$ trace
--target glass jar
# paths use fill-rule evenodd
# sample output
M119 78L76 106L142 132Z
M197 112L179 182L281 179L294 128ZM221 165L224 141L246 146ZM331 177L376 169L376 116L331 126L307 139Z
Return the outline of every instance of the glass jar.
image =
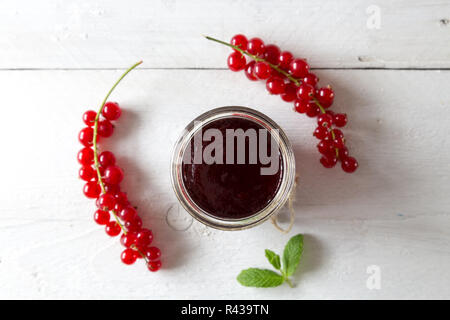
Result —
M171 168L171 178L174 191L179 201L186 211L190 214L197 220L211 227L223 230L239 230L249 228L260 224L279 211L287 202L294 186L296 173L295 168L295 159L291 144L283 130L272 120L265 115L255 110L245 107L233 106L217 108L204 113L189 123L176 143L173 153ZM218 217L202 209L190 196L183 180L183 160L188 146L191 147L191 141L199 130L211 122L226 118L239 118L254 121L269 132L277 131L279 153L281 157L280 167L283 169L280 178L278 188L272 199L265 207L250 216L241 218L228 218Z

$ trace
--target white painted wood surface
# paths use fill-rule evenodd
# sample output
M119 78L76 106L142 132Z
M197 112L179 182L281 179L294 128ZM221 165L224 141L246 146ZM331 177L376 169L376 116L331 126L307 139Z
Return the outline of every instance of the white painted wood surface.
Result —
M147 62L145 67L166 68L223 68L224 50L216 45L206 44L201 35L208 34L226 40L236 33L242 32L250 36L259 36L299 55L306 57L315 67L408 67L429 68L450 67L450 55L448 44L450 37L450 2L446 0L380 0L376 1L368 0L275 1L261 0L242 1L196 0L191 1L171 0L156 1L136 0L127 2L103 0L1 0L0 5L0 49L2 53L0 68L114 68L127 66L130 61L142 59ZM373 14L374 5L380 11L380 29L367 28L368 20Z
M450 68L449 26L444 22L450 15L449 1L377 1L381 11L381 30L366 29L366 9L372 1L269 2L263 1L166 1L150 3L138 0L129 5L121 1L5 1L0 2L0 85L2 96L0 135L2 143L0 201L0 298L158 298L213 299L406 298L450 298L450 212L450 142L449 135L450 70L353 70L349 67L430 68ZM296 221L292 234L305 233L305 255L294 278L296 288L254 289L241 287L234 279L240 270L251 266L268 267L263 251L266 247L279 252L289 237L281 234L269 223L250 230L231 233L213 230L194 222L179 208L170 186L169 164L172 145L185 125L197 115L212 108L226 105L247 105L265 113L283 127L294 145L300 178L295 207ZM314 66L336 70L316 70L324 84L332 84L336 92L335 110L347 112L351 121L345 131L352 152L362 165L356 174L348 175L337 169L328 170L320 167L313 137L314 121L292 112L290 105L266 94L263 84L249 82L244 75L222 70L228 51L199 37L203 32L225 39L241 31L279 44L299 55L306 55ZM153 275L140 262L131 267L120 264L118 239L110 239L92 220L94 204L82 196L75 155L80 147L75 137L82 126L81 112L97 106L121 70L141 57L146 61L142 68L132 72L112 96L125 108L114 135L104 146L114 151L126 173L124 187L155 234L155 243L163 249L165 270ZM381 271L381 290L368 290L366 267L377 264Z

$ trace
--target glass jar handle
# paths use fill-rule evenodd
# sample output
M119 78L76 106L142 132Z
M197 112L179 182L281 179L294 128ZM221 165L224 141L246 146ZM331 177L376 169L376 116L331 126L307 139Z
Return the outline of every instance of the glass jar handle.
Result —
M295 221L295 214L293 206L293 203L295 199L295 193L297 185L298 179L298 174L296 174L294 185L289 196L287 204L290 217L289 226L285 229L284 229L278 225L277 216L279 215L275 215L270 218L271 222L277 230L285 234L288 234L291 230Z

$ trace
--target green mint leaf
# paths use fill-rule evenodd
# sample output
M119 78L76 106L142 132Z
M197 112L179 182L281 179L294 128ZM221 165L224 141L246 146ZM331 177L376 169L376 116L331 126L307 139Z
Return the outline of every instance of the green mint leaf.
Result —
M285 247L283 254L283 272L286 277L291 276L295 271L300 261L301 256L303 251L303 235L299 234L292 237L288 242Z
M250 268L245 270L244 270L237 276L237 280L241 285L251 287L261 287L259 288L275 287L280 285L284 282L284 278L279 274L271 270L254 268Z
M265 250L265 255L268 260L273 267L278 270L280 270L281 266L280 260L280 256L274 252L268 249Z

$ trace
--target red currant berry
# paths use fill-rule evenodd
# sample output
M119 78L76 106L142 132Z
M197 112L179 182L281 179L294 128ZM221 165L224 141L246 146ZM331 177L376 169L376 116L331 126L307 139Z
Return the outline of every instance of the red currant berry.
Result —
M137 238L136 243L139 247L146 247L150 245L153 240L153 235L151 230L143 228L137 233L136 238Z
M108 120L113 121L118 119L121 115L121 108L120 108L118 103L114 102L106 102L102 109L102 115Z
M113 237L119 235L121 231L121 229L118 223L117 222L112 220L107 223L105 227L105 230L108 235Z
M347 157L341 160L342 164L341 165L343 170L348 173L353 173L358 167L358 163L356 159L352 157Z
M100 209L96 211L94 215L94 220L97 224L102 225L106 225L110 220L110 216L109 212L102 210L101 211Z
M129 203L127 193L123 192L117 192L114 196L116 200L117 203L126 204L128 204Z
M337 158L334 156L322 156L320 160L320 163L326 168L331 168L335 166L337 162Z
M346 147L342 147L344 148L338 149L338 155L340 159L343 159L348 157L349 153L348 148Z
M246 60L245 58L240 52L234 51L229 56L227 60L227 63L230 70L236 72L241 70L245 68L246 64Z
M122 181L124 176L123 171L121 168L115 165L111 166L108 166L105 171L105 175L104 176L106 183L113 184L118 184Z
M246 50L248 41L246 37L245 36L241 34L236 34L238 35L234 35L231 39L230 44L238 47L243 50Z
M116 205L114 206L114 210L119 213L124 209L129 206L130 206L130 202L129 201L123 202L119 202L116 198Z
M94 132L93 128L89 127L84 127L79 133L78 138L81 144L87 147L89 147L93 145L93 138Z
M94 154L93 150L89 147L85 147L78 152L77 156L78 162L82 165L86 166L91 165L94 161Z
M320 140L325 139L329 134L328 130L327 128L322 126L318 126L315 130L313 134L314 136Z
M347 123L347 116L348 115L339 113L334 115L334 124L338 127L344 127Z
M112 194L116 194L116 193L120 192L120 185L116 184L112 184L104 183L105 192L108 193ZM100 169L105 169L102 167L100 167ZM103 177L104 175L104 171L102 175Z
M289 67L291 62L293 58L293 54L288 51L284 51L279 55L278 64L283 70L289 70Z
M315 75L312 73L308 73L303 79L303 83L308 84L314 87L315 87L319 80L319 78Z
M305 60L301 59L295 59L293 60L292 60L289 67L289 71L292 75L293 76L297 78L302 78L306 76L309 72L309 66Z
M94 199L98 197L101 191L101 188L99 184L95 181L89 181L84 185L83 190L84 193L87 198L92 198Z
M161 267L162 266L161 261L152 261L150 262L149 262L147 266L148 266L148 268L151 272L155 272L159 270Z
M319 152L324 155L328 157L335 156L335 151L333 147L331 142L326 140L322 140L318 143L317 147Z
M136 233L132 232L128 232L127 234L123 233L121 236L120 241L122 245L128 248L130 248L130 246L136 243Z
M332 129L335 138L343 138L344 136L343 132L339 129L333 128L335 129Z
M335 113L331 110L326 110L326 114L328 114L332 116L334 118Z
M287 77L280 72L274 69L271 69L271 76L274 76L282 79L286 79Z
M126 248L121 254L121 259L123 263L129 265L133 264L136 260L137 258L136 253L137 255L137 252L129 248Z
M287 102L291 102L295 100L296 98L296 92L297 88L295 84L293 83L288 83L287 85L286 83L285 91L281 96L282 99Z
M89 110L85 112L82 117L83 121L86 125L90 127L94 125L95 123L95 119L97 114L96 112L92 110Z
M329 133L325 138L321 139L328 142L331 144L332 146L333 144L333 138L330 130Z
M245 74L249 80L253 81L257 81L258 79L255 75L254 73L255 61L252 61L246 65L245 70Z
M325 87L317 90L316 95L317 98L321 104L323 108L328 108L332 105L334 98L334 94L333 90L329 87Z
M97 174L95 170L90 166L84 166L79 169L79 176L82 180L86 181L89 181L93 179Z
M340 137L336 137L333 141L333 145L335 148L340 149L344 147L345 147L345 139Z
M267 80L266 85L266 87L270 94L281 94L285 92L285 84L284 80L278 77L271 77Z
M119 215L119 218L124 221L132 221L136 218L137 214L136 208L129 206L121 210L118 215Z
M114 165L116 161L116 159L113 153L109 151L104 151L99 155L98 160L101 166L105 167L105 168L109 166Z
M116 200L113 195L112 195L108 193L105 193L101 195L100 196L97 200L97 204L98 208L109 211L109 210L113 210L116 203Z
M266 45L264 49L264 54L263 56L266 61L272 64L277 65L279 61L280 53L281 53L279 47L275 45L271 44L267 45Z
M332 116L325 113L326 114L320 114L318 117L318 125L324 127L328 127L328 128L332 125L333 121L333 120Z
M144 253L146 257L149 261L155 261L159 260L161 256L161 252L159 248L155 247L148 247L145 251L145 253Z
M98 126L98 135L106 138L111 136L112 135L114 131L114 127L110 121L108 120L100 120Z
M319 115L320 111L319 107L313 102L308 102L306 105L306 112L307 116L312 117L317 117L315 116Z
M307 108L308 102L305 102L307 101L296 99L294 105L295 111L299 112L300 113L305 113L307 112Z
M310 86L312 85L305 84L301 84L297 89L297 97L302 100L308 101L311 100L314 93L314 87Z
M263 62L259 61L261 62L257 62L254 67L254 72L255 76L259 79L264 80L269 78L271 74L271 68L267 63Z
M142 221L140 217L138 216L136 216L134 220L130 221L125 221L124 225L129 232L137 232L141 230L142 226Z
M247 44L247 52L253 55L260 56L262 56L264 53L264 42L259 38L253 38L249 40Z
M114 205L114 210L119 213L128 205L121 204L123 203L116 202L115 207Z

